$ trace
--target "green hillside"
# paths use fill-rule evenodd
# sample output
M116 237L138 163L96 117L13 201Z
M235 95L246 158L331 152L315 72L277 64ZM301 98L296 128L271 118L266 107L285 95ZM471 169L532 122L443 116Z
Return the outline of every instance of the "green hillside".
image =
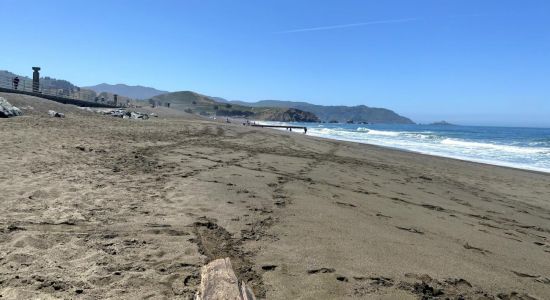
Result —
M203 95L190 91L182 91L156 96L150 99L148 103L164 106L169 103L171 108L192 113L196 113L201 115L251 118L261 120L284 121L319 122L319 119L315 114L298 109L292 109L284 107L252 107L238 104L218 102L215 98Z
M119 96L123 96L127 98L134 99L148 99L155 96L163 94L168 93L167 91L158 90L150 87L146 87L138 85L136 86L131 86L124 84L111 84L103 83L97 85L85 87L82 88L85 89L92 90L99 94L105 92L111 94L116 94Z

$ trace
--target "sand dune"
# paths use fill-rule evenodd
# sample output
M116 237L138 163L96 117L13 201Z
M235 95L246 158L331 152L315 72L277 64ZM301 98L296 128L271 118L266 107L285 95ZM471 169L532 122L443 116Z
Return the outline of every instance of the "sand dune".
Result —
M164 109L148 121L115 119L33 97L0 93L3 97L26 112L23 117L0 120L0 292L3 299L70 299L191 299L198 284L200 267L213 258L230 257L239 277L248 282L260 299L336 299L357 298L380 299L454 298L477 299L550 299L550 175L453 160L357 144L324 140L298 134L208 121ZM65 119L47 117L48 108L67 114Z

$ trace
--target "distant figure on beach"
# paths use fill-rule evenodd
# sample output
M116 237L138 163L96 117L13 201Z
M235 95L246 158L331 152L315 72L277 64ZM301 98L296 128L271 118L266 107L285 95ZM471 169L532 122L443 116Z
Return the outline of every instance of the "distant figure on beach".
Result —
M226 123L231 123L229 119L230 118L226 118Z
M16 91L18 88L18 84L19 86L20 79L16 76L13 80L13 86Z
M307 134L307 127L304 127L304 134Z

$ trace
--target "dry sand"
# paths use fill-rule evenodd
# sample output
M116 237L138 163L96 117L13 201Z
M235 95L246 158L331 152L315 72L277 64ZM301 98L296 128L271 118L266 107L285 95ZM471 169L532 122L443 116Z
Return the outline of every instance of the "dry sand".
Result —
M207 121L165 109L158 112L162 116L145 121L115 119L33 97L0 93L4 98L24 110L26 116L0 120L0 294L3 299L190 299L197 286L200 267L213 258L230 256L240 278L248 281L258 296L270 299L415 299L419 298L482 299L550 299L550 175L446 159L358 144L324 140L299 134ZM66 113L65 119L47 117L48 108Z

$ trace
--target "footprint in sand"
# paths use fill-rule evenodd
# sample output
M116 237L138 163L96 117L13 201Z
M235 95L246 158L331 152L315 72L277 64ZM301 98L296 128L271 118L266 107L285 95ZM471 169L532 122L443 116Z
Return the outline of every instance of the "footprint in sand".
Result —
M349 282L349 279L347 277L339 275L339 276L336 277L337 280L343 282Z
M422 235L424 234L424 232L418 229L410 227L404 227L396 226L396 228L413 233L419 234Z
M335 202L338 206L343 207L358 207L355 205L350 203L340 202L336 201L338 202Z
M334 273L335 271L335 269L331 268L320 268L318 269L312 269L307 271L308 274L328 273Z
M513 273L518 276L520 277L529 278L537 278L541 276L537 275L534 275L526 273L514 271L512 269L512 273Z
M277 265L264 265L260 268L262 268L262 270L267 271L274 271L277 267Z
M491 251L487 250L477 247L472 246L467 243L462 247L466 248L464 249L473 250L480 253L484 255L492 253Z

